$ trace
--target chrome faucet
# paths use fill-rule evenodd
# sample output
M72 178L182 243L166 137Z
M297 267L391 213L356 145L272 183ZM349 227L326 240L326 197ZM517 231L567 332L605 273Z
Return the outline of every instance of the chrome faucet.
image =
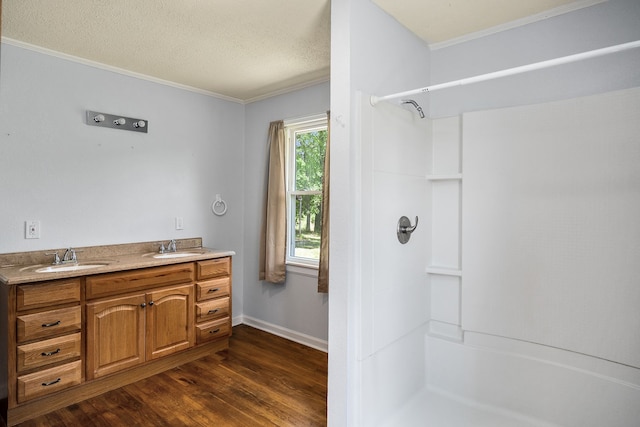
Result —
M163 242L161 242L161 245L159 249L159 253L172 252L177 252L176 240L174 239L173 239L168 242L168 243L165 249L165 246Z
M76 250L72 248L67 248L62 258L62 263L78 263L77 259Z

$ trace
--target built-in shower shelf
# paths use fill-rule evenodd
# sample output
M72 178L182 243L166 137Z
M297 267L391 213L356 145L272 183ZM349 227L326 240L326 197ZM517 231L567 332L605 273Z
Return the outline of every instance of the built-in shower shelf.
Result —
M426 268L426 273L431 274L451 276L462 277L462 270L458 269L444 267L430 266Z
M463 174L460 173L456 174L430 174L426 176L427 180L434 181L456 180L462 180L462 175Z

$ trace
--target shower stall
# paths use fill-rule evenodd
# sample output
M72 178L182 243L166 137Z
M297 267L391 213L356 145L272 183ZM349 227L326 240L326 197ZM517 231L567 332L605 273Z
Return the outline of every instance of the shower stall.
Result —
M533 24L430 50L368 0L332 1L332 179L341 185L332 187L332 276L329 297L329 425L466 427L473 426L634 426L640 418L640 289L636 281L640 273L640 168L640 74L639 26L640 6L632 0L611 0ZM399 220L403 216L418 224L407 243L398 242ZM430 82L452 83L446 90L433 90L439 83L416 90L386 94ZM572 61L539 70L535 64L567 57ZM630 48L623 51L598 51L619 44ZM522 69L522 64L532 64L531 72ZM579 36L592 33L592 41Z
M640 141L640 89L636 88L587 97L504 109L475 112L439 119L423 119L403 102L371 105L365 95L360 95L362 174L363 194L361 316L361 337L358 354L362 377L362 425L401 426L630 426L640 417L640 360L638 267L640 230ZM399 216L420 217L419 224L406 244L396 241L396 226Z

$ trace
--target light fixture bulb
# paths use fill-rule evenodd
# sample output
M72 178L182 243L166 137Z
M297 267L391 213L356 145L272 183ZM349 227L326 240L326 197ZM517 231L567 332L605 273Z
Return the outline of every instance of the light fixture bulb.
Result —
M105 116L103 114L99 114L95 116L94 116L93 120L96 122L103 122L105 120Z
M141 120L134 122L133 126L136 128L144 128L146 126L146 122L144 120Z
M124 125L126 122L127 121L123 118L119 118L115 120L114 119L114 124L120 126L120 125Z

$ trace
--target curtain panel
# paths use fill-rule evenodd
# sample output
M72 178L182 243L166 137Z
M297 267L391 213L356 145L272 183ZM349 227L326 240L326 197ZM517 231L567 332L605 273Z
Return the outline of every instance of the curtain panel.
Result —
M267 186L265 197L261 235L260 252L259 279L274 283L284 283L286 276L286 238L287 234L286 219L286 177L284 121L275 121L270 124L268 136L269 152Z
M318 283L318 292L323 293L327 293L329 289L329 231L330 227L329 222L330 185L330 112L327 112L327 137L323 176L322 195L322 219L320 253L319 260Z

